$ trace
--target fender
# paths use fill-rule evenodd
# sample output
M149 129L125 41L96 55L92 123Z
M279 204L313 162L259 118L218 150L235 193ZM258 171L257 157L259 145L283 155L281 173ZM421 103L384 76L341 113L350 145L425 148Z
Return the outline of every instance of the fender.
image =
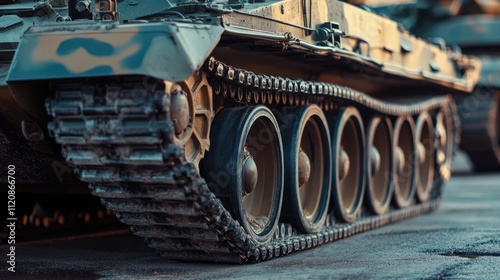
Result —
M24 34L17 51L7 78L8 84L20 81L26 81L97 77L116 75L145 75L164 80L177 81L182 81L200 67L218 42L223 31L223 27L217 25L170 23L124 24L80 23L74 23L56 26L33 26Z
M224 29L221 25L173 23L145 23L141 24L89 23L75 22L61 24L30 27L23 36L15 55L7 77L7 82L18 105L38 120L47 118L43 105L45 97L49 94L49 81L59 79L85 78L121 75L142 75L170 81L183 81L196 70L200 68L219 41Z

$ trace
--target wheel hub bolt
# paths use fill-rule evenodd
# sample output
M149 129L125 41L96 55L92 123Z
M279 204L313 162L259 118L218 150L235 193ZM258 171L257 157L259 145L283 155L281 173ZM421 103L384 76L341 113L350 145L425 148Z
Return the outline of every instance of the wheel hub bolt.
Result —
M398 146L395 150L395 164L397 168L397 172L400 174L404 171L405 163L405 156L404 152L402 148Z
M247 195L253 192L257 185L258 179L258 170L255 162L252 156L248 154L245 158L243 164L242 177L243 191L244 195Z
M302 148L300 148L298 158L298 171L299 187L301 187L305 185L308 181L310 176L311 170L311 166L309 158Z
M179 87L175 87L171 94L171 118L174 125L176 135L180 135L187 130L190 121L190 117L189 102L186 93Z
M424 145L420 142L418 142L416 148L417 154L417 158L420 165L424 164L426 159L426 150Z
M350 161L349 157L347 153L344 149L343 147L340 148L339 159L339 179L340 181L344 180L347 176L349 172L350 166Z
M381 157L379 152L377 148L373 146L370 150L371 170L371 174L372 176L376 174L380 169L381 161Z

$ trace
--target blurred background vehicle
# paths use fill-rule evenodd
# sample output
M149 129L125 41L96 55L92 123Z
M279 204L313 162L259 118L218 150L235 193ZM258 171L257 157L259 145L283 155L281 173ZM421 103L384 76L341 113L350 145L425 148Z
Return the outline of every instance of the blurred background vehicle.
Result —
M479 57L482 62L481 82L477 86L472 95L455 96L461 120L461 143L460 148L467 153L474 166L475 172L485 172L500 171L500 26L500 1L496 0L400 0L393 1L377 0L349 1L350 3L359 5L395 20L404 28L419 37L426 39L443 48L447 46L453 48L455 52L461 52Z

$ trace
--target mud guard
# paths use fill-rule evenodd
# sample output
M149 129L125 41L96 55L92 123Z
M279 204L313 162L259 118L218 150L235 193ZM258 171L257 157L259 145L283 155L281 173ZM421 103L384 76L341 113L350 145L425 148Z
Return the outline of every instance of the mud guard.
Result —
M183 81L196 70L200 68L219 41L224 29L221 25L174 23L123 24L113 24L72 22L64 25L42 26L33 26L24 34L15 55L7 78L7 82L18 105L36 119L46 119L46 112L43 106L45 97L49 94L48 84L49 80L100 77L122 75L142 75L149 76L162 80Z
M181 81L185 79L203 64L206 58L215 47L224 29L218 25L170 23L156 23L121 25L96 23L88 24L73 24L61 26L38 26L30 28L24 35L15 56L7 78L9 84L19 81L47 80L73 78L84 78L117 75L145 75L164 80Z

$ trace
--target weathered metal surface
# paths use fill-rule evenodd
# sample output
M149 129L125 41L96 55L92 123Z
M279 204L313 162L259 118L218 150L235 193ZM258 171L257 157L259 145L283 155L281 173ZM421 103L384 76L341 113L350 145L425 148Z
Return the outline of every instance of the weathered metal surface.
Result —
M237 27L250 28L254 36L259 36L259 30L262 38L266 35L262 31L275 33L275 35L286 34L289 39L280 39L292 48L296 45L306 48L313 42L312 38L306 35L313 32L319 24L326 22L337 22L344 34L341 38L341 48L329 45L323 48L310 46L311 51L323 53L335 57L350 56L353 61L352 55L365 62L376 62L383 71L397 76L408 77L440 83L445 83L447 87L451 87L470 92L478 80L480 68L477 60L466 58L462 58L460 54L454 54L429 44L399 29L395 22L377 15L337 1L316 1L306 8L311 9L312 14L303 13L301 4L295 0L288 0L266 4L252 4L234 12L222 15L223 22L230 27ZM459 60L471 67L464 76L458 79L457 67L464 69ZM240 30L240 37L245 38L245 30ZM432 68L431 62L439 65L439 69ZM404 49L401 45L410 45L410 51ZM304 18L308 23L304 27ZM331 62L331 67L335 67L335 63ZM276 37L268 40L276 40Z
M337 22L346 36L341 36L341 48L348 51L352 54L359 54L361 58L366 60L370 59L376 61L384 71L400 76L409 76L416 78L440 81L444 80L451 81L449 85L461 82L453 78L458 76L456 72L456 65L451 58L450 54L424 42L399 29L396 23L388 19L380 17L375 14L361 10L350 5L335 1L314 1L311 8L314 14L305 16L309 22L307 28L302 27L304 20L302 14L302 7L299 1L289 0L264 5L254 4L232 13L222 15L225 24L237 26L281 34L288 33L295 39L311 43L313 39L304 35L305 31L314 32L317 25L329 21ZM462 90L470 91L478 76L470 72L470 76L465 78L469 83L462 84ZM411 45L411 52L405 51L400 47L403 43ZM434 61L439 67L438 71L431 68L430 61ZM356 38L362 38L361 46L357 49L360 43ZM479 64L475 63L474 67L479 68Z
M221 26L209 25L197 25L178 23L152 23L145 25L121 25L112 23L104 24L99 23L84 24L78 22L57 26L34 26L25 35L17 50L8 78L10 82L48 79L75 78L138 74L173 81L182 81L188 78L195 70L199 69L209 54L216 45L223 30Z
M274 38L268 39L287 45L291 48L308 49L312 53L322 53L327 56L342 57L372 65L374 61L382 71L393 75L418 79L469 92L477 81L480 67L478 62L440 49L399 30L395 23L376 15L336 1L324 1L314 2L310 8L314 13L306 16L309 22L307 27L300 27L303 23L299 1L288 0L283 2L250 4L241 9L221 15L222 22L229 28L241 27L253 29L254 35L263 38L274 33ZM213 25L170 23L154 23L125 25L108 23L84 24L80 23L60 23L52 27L46 26L37 26L30 29L19 47L18 57L23 57L14 63L9 78L12 82L28 80L130 74L142 74L168 80L181 81L198 68L207 56L215 47L222 33L221 26ZM328 21L339 22L340 29L345 35L341 37L341 48L333 46L316 46L308 34L315 30L316 25ZM239 29L239 37L253 37L244 30ZM411 46L411 51L400 48L402 44ZM173 64L177 65L175 73L167 66ZM216 23L216 17L211 20ZM336 66L333 60L331 66ZM234 34L234 30L228 34Z

